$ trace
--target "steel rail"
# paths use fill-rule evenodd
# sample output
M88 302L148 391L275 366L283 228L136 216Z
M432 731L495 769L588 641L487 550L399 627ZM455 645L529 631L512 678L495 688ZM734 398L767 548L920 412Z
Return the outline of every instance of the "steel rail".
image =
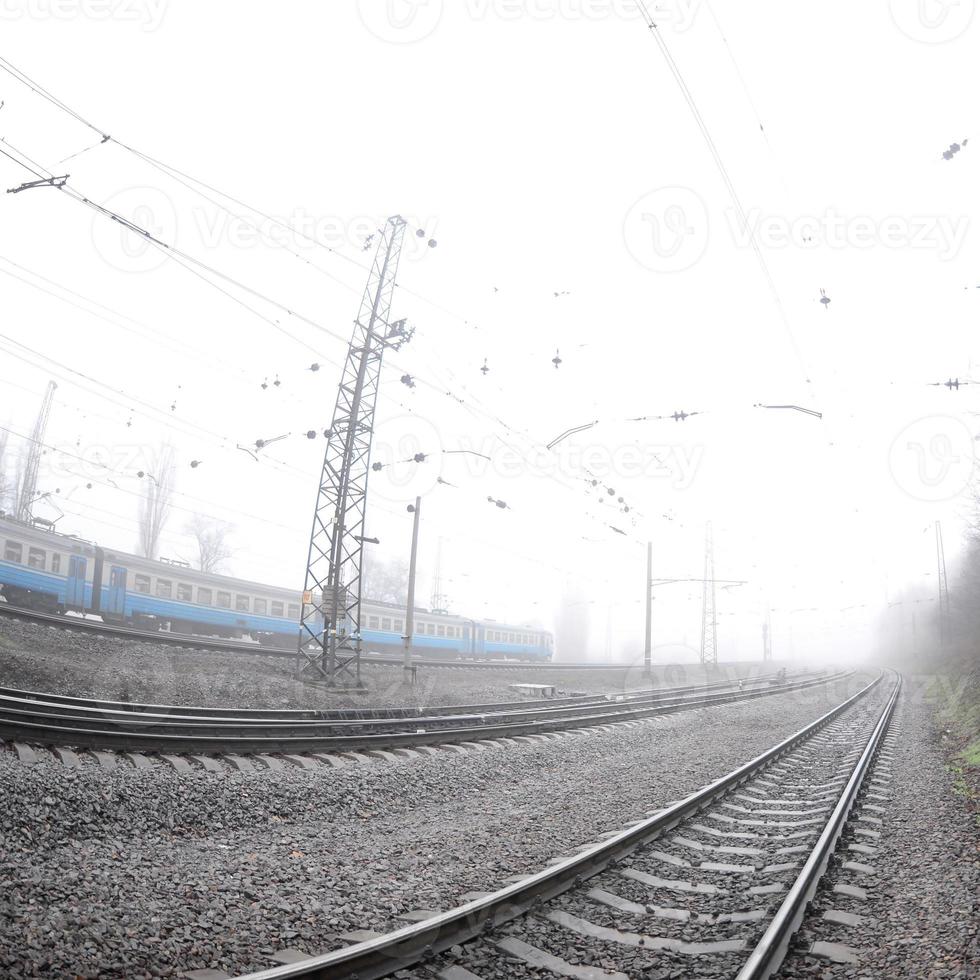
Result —
M243 975L239 980L373 980L411 966L490 931L533 910L537 905L581 884L711 804L808 739L871 691L885 675L880 676L823 716L730 773L656 815L538 873L480 899L384 935L297 963Z
M6 709L0 704L0 737L46 745L74 746L94 749L141 750L169 753L247 754L260 753L338 752L372 749L405 748L554 732L576 727L586 728L771 696L824 684L849 675L843 673L818 679L756 691L717 695L637 708L623 707L572 718L562 715L528 721L515 721L464 728L420 729L380 734L285 734L278 728L271 734L257 734L254 729L238 737L219 727L203 726L201 731L189 734L161 733L163 726L139 721L140 715L125 729L80 727L85 719L47 716L31 710L29 701L24 708Z
M48 717L60 721L69 720L142 726L152 725L159 730L191 731L203 728L246 731L279 730L315 731L385 729L410 726L470 723L485 725L490 721L533 720L550 717L572 718L604 708L612 712L649 704L687 703L696 698L706 701L723 697L728 693L753 693L772 690L770 685L759 683L739 690L729 683L721 694L697 689L690 692L643 692L635 696L597 697L581 703L525 705L489 705L467 712L446 712L440 707L431 710L438 713L424 714L420 712L408 715L356 717L334 717L297 713L274 716L251 712L240 713L188 714L162 707L158 710L134 710L123 705L111 708L70 700L49 700L41 696L24 697L0 692L0 715L6 714ZM801 673L799 683L812 676Z
M377 718L417 718L427 710L425 706L334 709L291 709L235 708L158 704L122 701L113 701L4 687L0 687L0 697L14 698L51 704L59 704L109 711L122 711L179 716L195 716L249 718L339 720ZM443 714L485 714L506 710L556 709L562 707L638 699L655 695L665 696L709 692L722 689L736 689L738 680L624 692L620 694L586 694L549 698L453 705L447 704L432 707ZM775 678L773 674L761 674L756 677L743 679L749 687L761 685ZM793 679L816 675L819 671L803 671L788 676Z
M762 937L737 975L736 980L765 980L778 970L787 952L789 944L800 925L825 871L870 767L887 730L902 687L902 677L898 674L892 693L838 802L804 866Z

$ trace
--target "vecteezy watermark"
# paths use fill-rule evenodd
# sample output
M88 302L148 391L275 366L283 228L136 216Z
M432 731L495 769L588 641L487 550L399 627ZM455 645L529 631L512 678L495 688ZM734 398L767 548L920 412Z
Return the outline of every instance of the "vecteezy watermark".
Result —
M525 21L549 22L558 20L595 22L612 19L641 22L642 13L636 0L460 0L454 0L451 8L456 15L461 12L467 19L481 23L494 20L506 23ZM357 0L362 23L374 36L389 43L404 44L419 42L431 36L439 26L447 6L444 0ZM660 0L646 4L648 13L658 28L681 32L689 30L693 25L704 0Z
M600 501L616 508L629 501L631 493L618 482L643 477L667 480L675 490L686 490L693 484L705 454L703 445L625 443L620 445L565 445L553 451L541 446L516 447L491 436L478 439L463 438L450 447L444 443L437 427L421 417L409 414L382 421L376 426L372 452L371 492L397 502L409 502L416 496L423 496L440 484L454 488L480 486L506 502L507 492L501 489L506 481L527 478L560 478L566 481L581 481L583 493L594 493Z
M970 223L967 215L893 215L881 218L863 215L844 215L831 208L817 215L801 215L791 218L779 215L766 215L758 208L747 211L743 222L731 209L726 211L726 221L734 243L742 249L752 247L753 241L762 248L779 249L791 247L810 248L818 247L866 249L878 246L890 249L926 249L935 251L941 261L947 261L956 257L965 239Z
M178 214L173 200L156 187L137 186L121 190L101 205L109 214L100 211L92 217L92 239L96 251L111 266L125 272L148 272L160 267L168 258L168 247L176 246L178 225L186 230L196 246L212 250L221 248L248 249L265 246L288 249L294 252L311 251L321 247L334 251L343 248L367 254L365 266L382 239L386 219L370 215L340 216L336 215L318 216L297 207L289 216L237 214L223 209L196 204ZM433 246L437 219L406 216L406 223L416 234L406 234L402 251L402 261L414 261L430 253Z
M262 245L288 247L294 250L314 248L319 245L332 250L345 247L372 254L381 237L385 221L373 215L338 216L316 216L301 208L296 208L288 216L262 215L251 218L226 211L195 207L190 217L197 238L206 248L217 248L225 245L239 249L247 249ZM410 229L423 230L425 235L406 234L402 251L402 260L416 260L429 253L438 219L406 215L405 219Z
M358 0L358 8L361 20L368 31L381 40L391 43L402 44L414 43L423 40L432 34L439 25L443 14L444 0Z
M921 418L907 425L894 439L888 452L888 464L892 477L898 486L912 498L923 501L936 502L952 499L958 495L968 486L975 466L974 439L970 431L962 421L952 416L935 415Z
M735 248L776 250L789 248L810 249L818 247L865 250L870 248L930 250L943 262L953 260L961 250L970 228L970 218L965 215L928 214L875 216L843 214L830 207L821 213L790 216L765 213L757 207L741 213L729 208L724 211L724 225ZM709 213L703 200L692 188L676 185L655 189L642 196L626 213L623 230L627 250L641 266L655 272L678 272L692 267L703 257L709 247Z
M627 212L623 228L624 241L630 254L643 267L655 272L679 272L691 267L700 260L708 246L709 228L707 207L699 195L689 187L671 186L651 191L639 198Z
M177 232L177 213L172 201L164 192L152 187L131 187L118 192L102 203L102 207L125 220L115 220L100 212L93 216L92 239L95 250L110 266L125 272L148 272L159 268L167 259L167 250L159 243L172 244Z
M57 20L66 21L80 19L99 21L129 22L136 24L145 32L155 31L160 27L166 12L169 0L0 0L0 20Z
M889 10L893 21L900 31L914 41L932 44L946 43L960 37L969 27L975 14L975 0L889 0Z

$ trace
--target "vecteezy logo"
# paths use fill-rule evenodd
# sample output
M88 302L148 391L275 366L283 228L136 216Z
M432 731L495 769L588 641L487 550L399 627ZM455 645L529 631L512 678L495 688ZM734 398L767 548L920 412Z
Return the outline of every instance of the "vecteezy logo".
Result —
M918 420L905 427L894 440L889 451L889 467L896 484L907 494L917 500L936 502L954 498L966 488L971 478L975 462L973 437L963 422L952 416L930 416Z
M376 37L386 42L401 44L418 42L432 34L439 25L443 11L443 0L359 0L358 7L362 23Z
M438 429L429 421L414 414L405 414L383 420L376 424L372 448L370 481L373 495L397 502L412 502L416 496L424 496L438 484L444 463L443 446Z
M635 260L645 268L657 272L676 272L692 267L703 255L708 245L708 215L706 206L698 194L689 188L678 186L659 188L646 194L628 210L624 223L623 232L626 247Z
M905 35L913 40L925 43L945 43L962 35L971 24L975 10L975 0L889 0L890 13L895 24Z
M148 272L160 267L167 259L167 250L154 242L173 243L177 225L177 216L172 200L159 189L148 187L132 187L117 193L103 203L103 207L124 220L116 220L99 212L93 216L92 237L94 248L108 264L124 272Z

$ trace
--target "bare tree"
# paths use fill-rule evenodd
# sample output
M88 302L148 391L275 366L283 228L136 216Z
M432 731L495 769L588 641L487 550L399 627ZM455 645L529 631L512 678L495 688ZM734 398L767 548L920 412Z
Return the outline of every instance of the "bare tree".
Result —
M149 469L140 471L144 486L140 498L138 514L139 536L139 547L142 555L150 559L157 558L160 538L170 515L170 504L173 493L176 468L174 447L169 443L162 443L150 460Z
M367 559L363 563L361 589L362 597L376 601L405 604L407 599L408 565L403 559L393 559L386 561Z
M198 566L201 571L208 574L220 571L225 562L232 557L233 552L227 540L234 531L233 525L196 513L187 524L184 531L194 537L198 550Z

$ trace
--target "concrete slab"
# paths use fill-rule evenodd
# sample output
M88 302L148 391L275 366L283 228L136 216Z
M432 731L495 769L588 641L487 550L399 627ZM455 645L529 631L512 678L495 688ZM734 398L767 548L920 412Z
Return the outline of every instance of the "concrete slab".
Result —
M417 910L412 910L396 916L396 919L407 922L414 923L426 921L440 914L442 910L426 909L421 909Z
M824 912L822 917L824 921L853 927L858 926L866 921L867 917L841 910L831 909Z
M859 960L856 950L842 944L819 941L813 943L809 951L811 955L830 960L832 962L844 964L858 964Z
M482 978L461 966L454 965L441 970L437 973L437 980L482 980Z
M846 861L842 863L842 867L846 870L864 874L877 874L877 869L873 866L858 862L852 861Z
M504 952L536 968L548 970L560 976L568 977L574 980L631 980L626 974L583 965L572 964L539 948L531 946L514 937L503 937L495 941L495 945Z
M303 962L313 958L312 955L293 948L286 948L273 954L269 958L274 962L285 965Z
M383 934L375 931L363 929L365 930L354 930L339 934L339 938L351 944L356 944L372 940L378 938Z
M599 888L593 888L586 893L586 897L596 902L610 907L620 911L640 915L647 915L647 906L636 903Z
M200 764L206 771L213 772L224 772L223 768L219 762L214 757L206 755L195 755L191 757Z
M18 742L14 742L13 746L20 762L28 764L32 764L39 761L37 756L32 747L23 743Z

